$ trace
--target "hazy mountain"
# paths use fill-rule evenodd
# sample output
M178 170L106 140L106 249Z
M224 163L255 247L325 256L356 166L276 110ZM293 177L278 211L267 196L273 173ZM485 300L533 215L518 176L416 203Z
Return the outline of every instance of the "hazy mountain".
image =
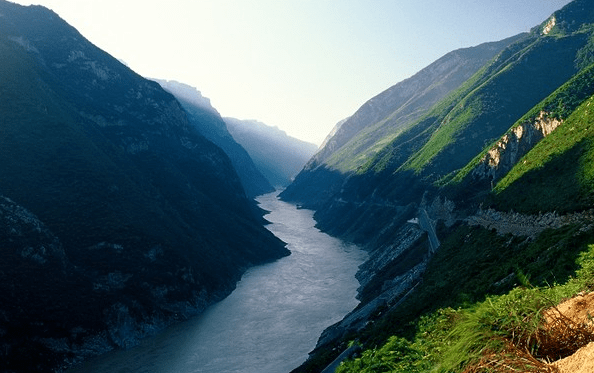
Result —
M230 292L247 267L289 254L284 245L262 226L263 219L254 202L248 199L227 154L199 133L196 118L191 120L179 102L156 83L145 79L85 39L55 13L40 6L24 7L0 0L0 195L0 252L0 372L49 371L116 347L131 347L144 335L155 333L173 321L194 315Z
M330 132L325 138L321 145L320 144L320 149L321 149L325 148L327 144L331 141L335 134L339 131L343 124L347 122L350 118L346 118L335 124L335 125Z
M324 332L310 360L295 372L320 371L354 339L362 342L367 350L344 371L374 371L372 365L382 360L389 371L431 370L462 371L466 365L449 366L446 360L456 354L456 364L467 364L484 356L479 353L471 359L462 344L478 329L457 336L463 315L472 315L486 297L495 304L497 295L505 294L521 284L532 289L566 283L578 273L592 281L592 274L579 266L590 256L594 237L592 210L594 203L594 150L593 115L589 107L594 101L594 1L575 0L529 32L510 39L450 53L422 71L371 99L344 123L281 196L317 209L315 216L320 229L363 245L371 254L358 273L360 306L343 320ZM489 313L481 315L480 324L504 334L500 319ZM469 66L467 72L449 81L457 66ZM487 336L472 348L485 350ZM409 104L415 97L434 98ZM519 343L512 338L502 337L501 342Z
M223 149L230 158L236 170L247 193L251 197L273 191L274 189L270 183L256 166L248 153L230 134L224 121L216 110L212 107L208 98L203 97L201 93L195 88L182 83L171 81L156 80L163 88L174 95L179 101L188 114L189 121L208 139Z
M262 174L277 188L286 187L314 154L317 150L317 146L288 136L285 132L279 129L254 120L241 120L233 118L224 118L228 129L235 140L245 148Z

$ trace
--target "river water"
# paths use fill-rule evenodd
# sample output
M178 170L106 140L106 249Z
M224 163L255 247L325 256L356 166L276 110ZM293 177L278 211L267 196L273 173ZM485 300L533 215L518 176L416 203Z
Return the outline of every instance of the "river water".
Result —
M355 298L358 283L354 276L367 254L359 248L322 233L314 225L313 212L278 200L276 192L258 198L261 207L270 212L265 218L272 223L266 227L289 246L292 254L275 262L247 270L233 293L195 318L172 326L159 335L144 339L139 346L125 351L115 351L91 360L67 373L228 373L287 373L304 362L325 328L340 320L359 303Z

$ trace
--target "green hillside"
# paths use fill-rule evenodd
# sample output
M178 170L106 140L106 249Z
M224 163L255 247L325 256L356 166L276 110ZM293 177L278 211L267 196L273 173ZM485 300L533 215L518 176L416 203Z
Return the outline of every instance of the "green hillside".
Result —
M376 347L363 351L362 355L343 364L336 372L512 372L499 367L504 364L518 371L535 372L547 371L546 360L552 361L567 356L594 339L594 334L584 328L579 336L558 330L548 331L542 318L542 311L575 294L594 290L594 236L591 228L592 216L586 215L583 220L557 229L546 230L530 241L521 236L503 235L484 229L461 224L448 229L442 225L441 236L445 238L440 250L433 259L414 295L358 336L357 343ZM494 205L499 208L525 212L552 211L564 212L588 209L594 205L594 151L592 146L594 114L590 110L594 97L589 97L570 114L563 125L537 144L497 185L493 193ZM565 98L579 97L583 91L573 90L573 96L565 88Z
M447 54L413 76L395 85L368 101L339 127L336 132L310 161L283 194L283 198L297 201L308 206L315 208L324 203L324 197L336 187L330 181L337 179L346 180L350 175L364 173L376 159L380 159L390 152L387 148L392 148L400 143L398 138L408 138L407 130L413 126L415 132L428 121L421 120L421 125L415 125L420 119L427 115L431 108L461 86L488 62L501 51L519 41L524 39L529 35L521 34L498 42L486 43L473 47L456 50Z
M508 135L517 127L523 124L532 124L542 113L546 113L547 117L554 118L564 121L574 110L594 93L594 65L589 65L544 100L529 111L512 126L512 128L505 133ZM470 162L462 169L450 175L452 184L456 184L460 183L468 177L472 170L478 166L488 150L492 148L494 144L490 144ZM497 138L496 142L501 140Z
M590 97L575 110L559 128L540 142L498 183L494 189L496 205L502 208L531 213L542 211L556 211L560 212L577 211L591 208L594 204L594 118L591 113L591 106L594 102L594 98Z
M359 308L331 329L336 339L322 338L309 360L294 373L319 371L350 345L360 345L363 349L340 367L337 372L539 372L553 369L545 363L567 356L594 339L592 332L579 328L580 338L557 330L549 333L543 323L542 311L575 294L594 290L594 215L594 149L592 104L594 100L594 5L591 0L575 0L503 50L413 122L388 133L382 146L370 147L366 157L346 146L327 158L326 165L344 172L351 167L351 173L339 179L339 186L326 185L325 200L315 204L318 227L332 234L360 244L370 252L370 259L360 268ZM297 187L306 192L314 191L323 166L303 170ZM287 198L308 204L309 198L290 189ZM360 130L361 135L374 132L373 126Z
M490 142L509 127L529 109L574 75L577 71L574 62L576 55L584 46L590 36L585 33L562 37L541 37L518 51L503 64L490 72L486 81L478 78L468 94L461 93L455 100L453 107L444 117L440 118L435 130L425 145L404 164L403 169L412 169L419 173L435 173L437 177L465 165L476 153L480 152L485 142ZM542 63L532 63L532 59L543 61ZM557 73L553 75L546 73L553 70ZM475 140L482 139L483 143Z

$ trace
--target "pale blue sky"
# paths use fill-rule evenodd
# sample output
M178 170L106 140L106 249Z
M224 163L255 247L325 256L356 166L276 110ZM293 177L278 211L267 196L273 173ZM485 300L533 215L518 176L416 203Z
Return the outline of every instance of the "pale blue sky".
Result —
M198 88L212 103L222 115L246 119L256 119L285 130L288 134L319 145L336 122L352 114L371 97L415 73L449 51L507 37L528 31L570 1L565 0L231 0L16 0L22 4L40 4L52 9L94 43L128 65L143 76L177 80Z

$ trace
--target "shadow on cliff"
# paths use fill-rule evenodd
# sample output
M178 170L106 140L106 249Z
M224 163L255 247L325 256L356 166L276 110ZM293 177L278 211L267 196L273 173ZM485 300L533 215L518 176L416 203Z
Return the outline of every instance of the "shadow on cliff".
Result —
M583 210L592 207L593 193L592 171L586 165L585 158L591 157L594 146L594 139L584 139L576 144L566 151L556 155L542 165L534 167L501 191L492 195L492 203L498 208L504 210L513 210L518 212L535 213L542 211L556 211L560 213Z

